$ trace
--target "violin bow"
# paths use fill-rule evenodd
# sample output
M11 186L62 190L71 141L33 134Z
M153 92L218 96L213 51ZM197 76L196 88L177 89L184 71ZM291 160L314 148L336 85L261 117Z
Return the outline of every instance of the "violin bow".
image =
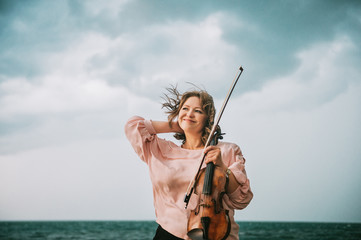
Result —
M221 108L220 112L219 112L216 120L212 127L211 131L209 135L206 143L203 150L204 153L204 151L210 144L213 136L219 123L224 111L230 97L243 71L243 67L241 65L239 69L239 74L238 71L233 81L225 99ZM201 168L202 165L205 159L205 154L203 153L203 156L201 161L197 172L194 178L190 183L187 189L186 196L185 194L184 202L186 203L185 208L186 209L188 205L191 196L194 190Z

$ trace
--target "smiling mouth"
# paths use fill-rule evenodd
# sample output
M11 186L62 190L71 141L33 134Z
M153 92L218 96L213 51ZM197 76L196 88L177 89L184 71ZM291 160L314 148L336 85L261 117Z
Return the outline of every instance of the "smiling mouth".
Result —
M196 122L190 119L183 119L183 121L188 122L194 123Z

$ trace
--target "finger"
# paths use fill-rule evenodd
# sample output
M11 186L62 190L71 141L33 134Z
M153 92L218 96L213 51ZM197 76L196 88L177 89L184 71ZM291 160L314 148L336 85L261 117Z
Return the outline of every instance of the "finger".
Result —
M210 151L212 152L208 152L206 156L208 157L206 158L217 159L219 155L220 154L216 151Z
M205 150L204 152L205 154L209 152L218 148L219 147L213 146L208 146Z
M207 163L213 162L214 164L214 159L215 161L214 157L207 155L206 159L205 160L206 164Z
M217 157L215 156L210 156L206 158L206 162L209 163L211 162L215 164L216 166L218 164L217 159Z

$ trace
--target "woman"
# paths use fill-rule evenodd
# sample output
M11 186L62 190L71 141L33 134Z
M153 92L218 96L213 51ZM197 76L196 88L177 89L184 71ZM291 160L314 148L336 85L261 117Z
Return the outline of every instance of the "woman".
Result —
M159 225L154 239L189 239L187 235L187 224L190 212L196 205L198 196L193 194L190 200L188 208L185 210L184 196L190 182L194 177L203 154L204 147L214 122L215 110L213 99L206 91L188 91L181 95L176 88L168 88L169 93L166 97L163 105L168 111L168 121L152 121L136 116L129 119L125 127L126 135L138 156L148 165L153 188L153 194L156 220ZM238 232L239 228L234 219L234 209L242 209L246 207L253 197L245 169L245 160L240 149L236 144L223 142L219 142L216 146L208 146L204 152L206 156L204 166L211 161L228 175L229 180L223 200L223 208L228 210L231 223L231 230L227 239L238 239ZM156 134L174 132L175 139L182 140L180 147L171 141L159 138Z

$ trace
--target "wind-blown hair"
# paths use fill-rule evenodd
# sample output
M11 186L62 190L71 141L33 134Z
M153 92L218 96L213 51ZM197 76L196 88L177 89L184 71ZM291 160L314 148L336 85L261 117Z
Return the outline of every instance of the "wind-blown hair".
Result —
M163 100L166 101L162 104L162 108L167 108L166 112L168 115L168 120L170 127L173 121L173 120L177 118L181 108L185 102L189 97L194 97L194 96L199 98L201 102L202 108L207 117L203 131L201 140L203 144L206 144L209 135L213 126L216 112L213 99L211 95L204 90L193 90L185 92L182 95L177 89L177 87L172 85L171 87L167 88L168 94L164 94ZM182 140L184 145L186 138L185 134L181 133L175 133L174 136L177 140Z

